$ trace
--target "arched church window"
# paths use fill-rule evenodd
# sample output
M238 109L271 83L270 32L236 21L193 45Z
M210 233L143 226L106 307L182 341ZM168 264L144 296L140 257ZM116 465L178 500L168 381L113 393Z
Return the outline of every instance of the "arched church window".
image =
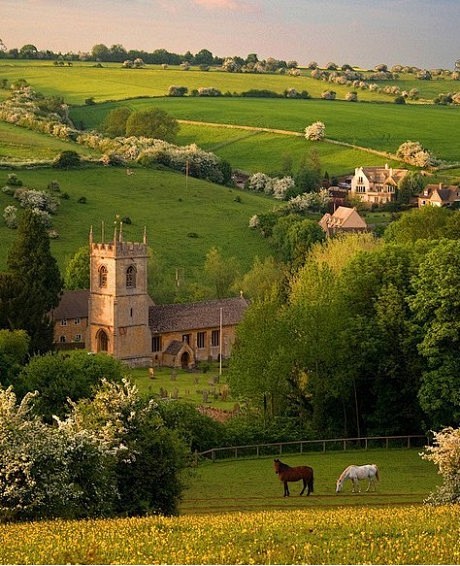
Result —
M99 330L96 337L97 339L97 351L100 352L107 352L108 350L108 337L107 333L103 330Z
M133 265L131 265L127 268L126 273L126 287L129 288L135 288L136 286L136 267Z
M107 287L107 277L108 271L106 266L102 265L99 269L99 287Z

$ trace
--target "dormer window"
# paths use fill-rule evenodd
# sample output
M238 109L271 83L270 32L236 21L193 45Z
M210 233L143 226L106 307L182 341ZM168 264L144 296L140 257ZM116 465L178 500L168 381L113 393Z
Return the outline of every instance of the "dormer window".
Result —
M126 273L126 287L129 288L135 288L136 286L136 267L133 265L131 265L127 268Z
M107 277L108 271L106 266L102 265L99 269L99 288L103 288L107 287Z

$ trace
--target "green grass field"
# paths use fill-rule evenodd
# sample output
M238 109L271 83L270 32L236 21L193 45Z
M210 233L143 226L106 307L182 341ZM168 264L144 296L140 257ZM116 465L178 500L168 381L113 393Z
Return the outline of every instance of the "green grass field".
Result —
M157 107L163 109L179 120L187 120L285 130L301 134L307 125L319 120L326 124L326 138L380 151L395 153L400 144L408 140L419 141L439 158L449 161L458 161L460 152L458 133L460 126L460 108L429 105L357 104L340 101L272 99L218 98L209 99L191 97L179 98L164 97L152 99L142 99L75 108L70 113L75 123L82 123L87 128L97 128L109 110L120 104L135 110ZM213 133L207 129L210 135L212 140ZM239 163L234 159L234 167Z
M440 481L433 464L422 460L419 455L420 449L371 449L366 451L358 450L320 452L306 452L302 454L285 454L249 459L235 459L201 463L190 480L181 505L181 513L208 513L233 511L293 510L333 506L421 504ZM336 480L344 469L352 463L357 464L373 463L378 464L381 476L376 492L365 493L366 483L360 494L352 494L350 482L345 484L343 492L336 494L335 489ZM314 494L299 497L301 482L289 484L291 495L288 499L283 497L283 485L274 472L273 460L276 456L291 466L306 465L313 467L315 475Z
M67 200L62 199L58 214L53 217L53 226L60 234L60 238L51 242L52 251L62 268L79 247L87 244L90 226L94 227L95 238L100 238L101 221L105 223L106 240L112 237L113 224L117 214L131 219L133 224L124 226L124 236L127 240L139 241L146 225L149 245L163 268L171 272L171 278L176 268L180 268L184 277L189 281L199 280L207 251L214 246L219 247L224 255L237 257L244 272L249 269L255 256L264 257L270 253L267 242L247 227L251 215L271 210L276 204L273 200L263 196L227 188L189 177L186 189L184 176L178 173L136 168L134 175L128 176L123 168L89 167L70 171L47 168L17 171L18 176L26 186L41 190L45 189L50 181L56 180L60 183L61 191L71 197ZM8 250L16 235L15 231L9 229L2 223L0 230L2 245L0 249L0 267L4 269ZM0 209L17 202L12 197L0 192ZM0 185L6 184L8 171L0 171ZM77 203L80 196L88 199L86 204Z
M105 519L78 521L44 521L15 524L0 524L0 562L4 564L114 564L405 564L458 564L460 556L459 529L460 509L455 505L435 508L421 505L422 501L439 482L434 466L420 459L417 450L391 449L381 450L334 452L323 454L283 455L282 459L291 465L310 464L315 470L315 492L309 496L298 497L299 486L291 483L291 496L284 499L282 486L274 472L272 457L201 464L189 478L179 517L160 517ZM349 485L344 493L335 494L335 482L342 469L353 462L372 462L379 464L381 477L376 493L351 494Z

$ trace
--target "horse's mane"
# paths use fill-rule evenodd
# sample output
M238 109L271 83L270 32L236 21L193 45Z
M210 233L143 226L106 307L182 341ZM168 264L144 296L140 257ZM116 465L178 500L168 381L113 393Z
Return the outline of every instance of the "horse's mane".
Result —
M346 475L354 465L349 465L349 466L345 468L339 477L339 481L342 481L345 477Z
M284 463L278 459L274 460L277 462L280 470L286 470L292 468L289 465Z

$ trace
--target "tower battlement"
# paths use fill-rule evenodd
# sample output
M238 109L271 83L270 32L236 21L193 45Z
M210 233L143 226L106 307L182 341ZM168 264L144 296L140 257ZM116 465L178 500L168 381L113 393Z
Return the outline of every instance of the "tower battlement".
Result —
M133 255L140 256L147 256L148 254L147 244L136 242L125 242L115 241L117 242L99 243L91 242L91 253L104 254L116 257L124 257L122 256L130 257Z

